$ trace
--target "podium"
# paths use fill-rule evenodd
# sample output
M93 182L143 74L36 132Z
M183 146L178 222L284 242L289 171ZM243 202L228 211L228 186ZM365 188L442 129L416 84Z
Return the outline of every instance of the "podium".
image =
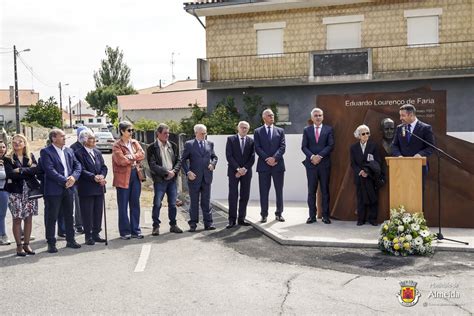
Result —
M422 166L426 166L426 157L385 157L389 171L389 201L390 209L397 208L402 204L408 212L412 213L423 212L423 198L422 175Z

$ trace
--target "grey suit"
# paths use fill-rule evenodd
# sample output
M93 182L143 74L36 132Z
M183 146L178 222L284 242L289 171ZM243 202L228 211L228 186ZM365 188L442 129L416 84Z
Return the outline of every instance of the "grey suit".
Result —
M190 170L196 175L196 179L192 180L192 181L188 179L188 184L191 202L190 209L190 218L189 222L190 227L195 227L199 221L199 199L201 199L201 206L204 224L206 228L213 225L213 221L210 206L210 188L213 177L213 172L208 169L209 164L216 166L218 159L214 152L214 145L211 141L203 140L203 147L201 150L199 143L196 139L185 142L183 153L181 157L182 169L186 175Z

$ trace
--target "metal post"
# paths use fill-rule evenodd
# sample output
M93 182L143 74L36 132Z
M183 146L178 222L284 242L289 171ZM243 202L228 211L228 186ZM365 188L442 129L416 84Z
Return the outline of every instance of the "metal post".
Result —
M79 100L79 113L80 123L84 125L84 123L82 121L82 107L81 100Z
M14 83L15 91L14 89L15 99L15 105L16 125L16 133L19 134L20 132L20 114L18 86L17 69L17 60L16 62L17 56L17 52L15 44L13 47L14 57Z
M63 122L62 104L62 91L61 82L59 82L59 103L61 118L61 129L64 129Z
M69 96L69 114L70 126L68 127L72 128L72 118L71 103L71 96Z

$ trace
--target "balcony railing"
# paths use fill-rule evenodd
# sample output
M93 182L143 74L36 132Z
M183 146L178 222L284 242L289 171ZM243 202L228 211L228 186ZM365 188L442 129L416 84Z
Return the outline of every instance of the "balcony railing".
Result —
M457 76L474 75L474 41L464 41L425 45L409 46L395 46L377 47L358 49L358 51L368 51L370 74L358 79L365 80L423 77ZM336 51L317 51L299 52L265 55L250 55L208 58L198 60L198 78L201 85L210 87L216 84L226 86L231 82L238 85L240 81L248 84L254 82L258 85L257 81L270 83L277 81L299 83L323 82L324 76L315 81L314 64L314 56L323 53L329 55L346 51L350 53L354 50L340 50ZM337 74L326 78L330 81L350 81L354 78Z

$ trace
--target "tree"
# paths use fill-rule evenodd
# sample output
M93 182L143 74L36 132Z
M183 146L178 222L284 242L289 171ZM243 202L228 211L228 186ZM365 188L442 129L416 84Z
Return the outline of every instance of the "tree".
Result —
M250 124L251 127L250 132L260 125L262 121L261 114L266 108L270 108L273 112L275 116L275 122L278 122L278 110L277 108L278 102L274 101L268 105L264 105L263 98L261 95L246 95L243 99L244 104L243 108L246 114L246 119Z
M105 55L106 53L106 58L101 61L101 68L96 72L94 72L94 77L96 89L87 93L86 99L87 101L93 109L97 110L99 115L106 113L111 109L116 108L117 100L117 95L128 95L137 93L131 85L130 82L130 68L123 62L123 53L118 47L114 49L106 45Z
M107 58L101 61L101 67L98 72L94 72L94 77L96 88L115 85L121 87L126 87L130 85L130 69L123 61L123 52L117 47L114 49L106 45L105 53Z
M206 110L199 107L198 103L193 103L195 104L188 104L188 105L191 109L191 116L187 118L182 119L181 122L181 132L187 134L187 135L191 135L195 134L193 129L195 124L202 123L203 118L207 116L207 114Z
M59 108L57 103L54 99L54 97L50 97L46 102L41 99L34 105L28 108L23 120L30 123L35 122L47 128L60 127L61 125L62 114Z

